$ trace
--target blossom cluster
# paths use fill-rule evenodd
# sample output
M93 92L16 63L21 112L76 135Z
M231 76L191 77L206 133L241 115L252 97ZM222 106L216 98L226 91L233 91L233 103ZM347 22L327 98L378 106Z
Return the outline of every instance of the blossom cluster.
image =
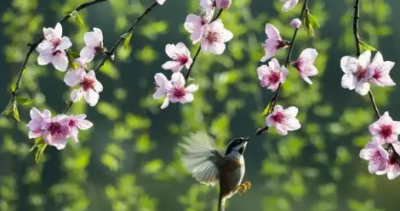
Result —
M176 44L167 44L165 48L166 55L172 60L165 62L162 66L163 69L172 71L171 81L162 73L156 73L154 77L155 80L156 90L152 97L155 99L165 98L161 106L161 109L166 108L170 102L175 103L191 103L194 99L193 93L198 90L198 85L190 84L189 86L185 87L186 80L189 79L189 74L193 65L193 61L189 50L183 42L180 42ZM202 51L218 55L222 54L226 48L226 42L230 41L233 37L233 33L226 29L221 19L213 19L216 8L223 9L229 9L232 0L200 0L201 13L199 15L193 14L189 14L186 18L184 25L185 30L189 33L192 44L200 43L201 49ZM181 71L185 67L188 71L185 78Z
M372 136L372 141L368 142L365 147L360 153L360 158L370 161L368 167L370 173L374 173L378 175L388 174L387 175L389 179L394 179L399 176L399 167L398 160L400 152L400 142L398 142L398 136L400 133L400 122L394 120L389 116L389 112L385 112L378 120L369 126L369 130ZM396 85L389 74L395 64L393 61L384 61L382 54L378 51L371 62L371 51L365 51L357 58L350 56L345 56L341 58L340 64L341 68L344 73L341 82L343 88L356 91L359 95L366 95L370 91L371 83L377 86L383 87Z
M293 41L290 42L283 40L278 29L274 25L267 23L265 27L265 31L267 38L262 46L265 52L265 54L260 61L265 63L269 59L268 65L262 65L257 68L258 79L260 80L260 85L274 92L279 92L278 87L284 83L289 73L287 66L289 63L292 67L296 68L299 75L304 81L311 85L312 81L309 77L317 75L318 71L314 64L318 53L314 48L308 48L304 49L297 60L292 62L287 58L286 64L281 66L276 58L273 58L278 51L289 47ZM280 135L287 135L288 131L292 131L300 129L301 125L296 117L298 113L298 108L294 106L289 107L285 109L279 105L275 105L272 111L266 118L266 125L270 127L274 126ZM288 11L296 6L298 2L297 0L281 0L284 4L281 11ZM301 21L296 18L289 23L296 31L301 25Z
M103 35L101 30L93 27L93 31L87 32L84 35L85 46L81 50L78 57L73 57L69 51L72 44L69 38L64 36L61 24L58 22L54 28L43 28L44 38L41 43L37 46L36 50L39 54L37 61L39 65L46 65L51 63L56 69L62 72L67 72L64 77L65 84L70 87L76 87L70 94L70 102L76 102L84 98L87 103L91 106L95 106L99 100L99 93L103 91L103 86L96 78L95 71L87 69L87 63L91 62L97 53L105 53L106 49L103 46ZM32 108L30 112L31 120L27 126L30 131L29 138L35 138L42 137L45 143L49 145L54 146L58 149L63 149L65 146L69 137L78 142L78 129L85 130L90 128L94 125L86 119L86 115L82 114L73 116L68 116L63 114L52 117L49 111L45 109L42 114L37 108Z

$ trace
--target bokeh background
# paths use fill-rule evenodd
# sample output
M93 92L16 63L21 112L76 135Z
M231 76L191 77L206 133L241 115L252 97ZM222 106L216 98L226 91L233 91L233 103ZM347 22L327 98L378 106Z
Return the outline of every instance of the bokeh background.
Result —
M167 59L164 49L167 43L183 42L190 47L193 55L197 47L192 45L182 25L188 13L199 13L199 0L182 1L167 0L165 5L157 7L139 25L133 34L129 49L118 48L114 62L108 62L96 75L105 87L97 107L90 107L82 101L73 105L70 114L86 113L95 126L91 130L80 133L80 144L70 143L62 152L48 146L43 163L35 164L34 153L28 153L34 141L28 139L26 126L31 106L50 109L54 114L63 112L70 89L62 81L64 74L50 66L40 66L36 64L37 52L31 57L22 81L20 95L34 99L30 107L20 107L21 122L17 123L12 118L0 117L0 211L24 210L69 211L193 211L216 210L217 189L198 184L183 169L176 151L177 143L190 132L202 130L216 137L218 149L224 150L227 141L238 136L251 136L251 141L246 151L246 179L254 184L246 194L234 196L229 202L226 210L235 211L251 210L280 211L387 211L398 210L400 188L399 179L388 181L387 177L368 174L367 163L359 158L359 151L371 138L366 127L376 119L368 99L340 86L342 74L339 64L341 56L355 54L355 46L352 34L352 17L354 0L309 0L309 8L321 24L321 29L316 29L316 38L310 40L305 30L301 28L294 51L294 60L305 47L314 47L320 52L316 63L320 73L312 79L314 83L311 87L300 79L294 69L290 69L289 79L285 82L279 103L285 107L293 105L298 106L302 129L284 137L278 136L273 129L263 136L254 136L256 129L265 125L262 112L272 95L271 91L260 88L256 73L263 53L261 45L265 39L264 26L268 21L280 29L283 37L289 40L293 32L289 24L291 19L298 16L301 6L287 13L279 12L282 4L277 0L234 0L230 9L221 14L225 26L235 34L222 56L201 53L194 67L192 76L200 86L193 103L184 105L172 104L165 110L160 110L161 101L153 100L154 85L153 77L156 72L171 73L160 68ZM0 90L0 107L5 109L10 97L10 86L15 80L29 43L41 36L43 27L54 27L67 11L84 2L83 0L2 0L0 4L1 21L0 30L1 63ZM73 50L78 51L84 46L83 34L95 27L102 29L106 47L110 48L152 0L110 0L81 11L86 26L80 29L72 19L63 24L64 34L73 40ZM399 38L400 2L396 0L361 0L360 34L363 41L379 49L386 60L399 62L400 48ZM381 112L388 110L394 119L400 120L399 101L400 88L372 88ZM400 74L397 64L391 74L395 82L400 82ZM285 51L276 56L283 64ZM100 55L91 66L100 62Z

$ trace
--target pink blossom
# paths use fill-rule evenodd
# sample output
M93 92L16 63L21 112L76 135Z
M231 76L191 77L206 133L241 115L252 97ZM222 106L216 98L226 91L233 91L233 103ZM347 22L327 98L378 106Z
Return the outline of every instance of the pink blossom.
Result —
M67 116L65 115L59 115L52 118L48 121L44 122L42 126L42 130L44 130L43 134L43 138L46 144L51 145L49 146L54 146L59 150L64 149L66 145L67 141L67 139L70 135L70 130L68 124L69 120Z
M177 72L172 74L171 81L170 81L161 73L157 73L155 77L156 85L156 91L152 98L159 99L166 95L166 97L160 109L165 109L169 104L169 102L176 103L183 103L181 104L192 102L194 98L193 93L198 90L198 86L193 84L189 85L190 86L185 87L185 81L184 77L181 72Z
M347 56L342 57L341 62L341 68L344 73L343 78L342 76L341 84L343 88L351 90L355 89L357 93L361 95L365 95L369 92L370 88L369 79L367 74L367 68L370 62L371 52L369 51L365 51L357 58L359 59L353 57Z
M377 171L376 174L378 175L382 175L387 174L388 179L391 180L392 180L398 177L400 173L399 170L399 165L396 158L394 156L390 155L388 160L387 161L387 166L385 170L381 171Z
M372 81L372 82L378 86L383 86L381 87L388 86L394 86L395 84L389 74L395 64L394 62L390 61L384 61L381 53L377 52L373 60L367 68L367 75L366 77Z
M360 152L360 158L370 161L369 162L368 168L370 173L375 173L379 172L384 171L386 170L388 166L389 156L388 152L378 143L373 141L368 143L367 144L364 149L363 148Z
M298 0L279 0L285 4L282 7L282 11L286 12L287 11L288 11L292 9L298 4Z
M232 1L230 0L216 0L216 3L217 7L221 8L222 9L228 9L230 6Z
M270 127L274 126L279 134L282 135L287 135L288 131L292 131L297 130L301 128L299 121L296 117L298 113L298 108L294 106L289 107L285 109L284 110L282 106L278 105L277 104L274 108L273 112L269 115L267 116L266 121L267 126Z
M70 130L70 135L74 141L79 142L78 137L79 130L86 130L92 127L93 125L93 123L85 119L87 115L83 114L78 114L80 115L70 116L68 118L68 126Z
M44 131L43 129L42 131L42 126L45 122L50 120L51 116L51 112L45 108L42 114L37 108L33 107L30 111L30 115L31 119L27 125L28 129L29 129L29 133L28 135L30 139L35 138L37 138L43 135Z
M164 4L166 0L156 0L159 5L163 5Z
M379 119L379 120L373 123L369 126L369 130L373 137L373 141L374 141L382 145L382 144L389 143L393 143L398 141L398 136L400 133L400 122L398 121L393 121L391 117L389 116L389 112L386 111Z
M38 45L36 49L39 53L38 60L37 60L39 65L46 65L52 63L55 68L63 72L67 70L68 64L68 59L65 50L72 46L71 40L67 37L62 37L62 27L60 23L57 23L54 29L52 28L43 28L44 40Z
M97 28L93 28L93 31L87 32L84 35L84 40L86 45L80 52L80 57L85 59L86 63L92 61L96 53L102 53L106 50L103 46L103 35L101 30Z
M184 43L181 42L176 45L172 44L167 44L165 48L166 54L174 61L168 61L162 65L162 68L167 70L170 69L174 72L180 72L184 65L188 70L193 61L190 55L190 51L187 48Z
M311 48L306 48L308 49L303 50L300 55L297 61L295 61L292 65L297 69L299 73L301 78L305 81L310 84L312 84L312 82L309 78L309 76L314 76L318 74L318 71L314 64L315 60L318 55L318 53L315 49Z
M206 14L202 16L198 16L193 14L188 15L184 24L184 28L191 34L190 40L191 39L193 44L194 44L200 41L203 35L206 26L211 20L213 16L213 10L209 10Z
M225 42L229 41L233 38L233 34L229 30L225 29L223 24L221 20L219 19L218 19L213 22L205 27L204 33L202 38L201 43L202 50L206 52L210 52L214 54L219 55L223 53L226 47Z
M282 40L279 30L274 26L271 24L267 23L265 27L265 32L267 36L267 38L263 46L265 53L265 54L261 59L260 61L263 62L267 61L275 55L279 49L283 49L287 47L288 46L286 42Z
M77 68L76 70L70 71L64 76L64 81L68 86L73 87L79 84L80 88L73 90L70 97L73 102L77 102L84 97L85 101L91 106L95 106L99 99L99 93L102 92L103 88L102 84L96 79L95 72L91 69L88 73L82 68Z
M258 77L260 81L261 86L263 87L267 87L272 91L276 91L277 87L278 88L279 84L285 82L285 80L288 74L288 71L284 66L280 67L278 60L274 58L269 62L269 66L265 65L263 65L257 68Z
M296 18L294 18L290 23L291 26L296 29L300 28L300 27L302 23L300 19Z
M201 8L202 6L203 11L213 11L214 9L217 5L217 4L216 0L201 0L200 3Z

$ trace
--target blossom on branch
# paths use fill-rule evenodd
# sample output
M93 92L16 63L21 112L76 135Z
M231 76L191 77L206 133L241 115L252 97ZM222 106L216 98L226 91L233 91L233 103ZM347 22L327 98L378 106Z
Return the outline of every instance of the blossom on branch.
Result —
M370 62L371 52L369 51L364 51L358 58L358 59L350 56L346 56L342 57L340 65L343 72L345 73L342 78L341 83L343 88L351 90L355 89L355 91L361 95L365 95L369 92L370 88L369 79L367 75L367 68Z
M363 148L360 152L360 158L364 159L369 161L368 169L370 173L374 173L381 172L386 170L388 166L389 156L388 152L378 143L373 141L368 143L367 144L364 149Z
M305 81L310 84L312 84L312 82L309 78L309 76L314 76L318 74L318 71L314 64L315 60L318 55L318 53L315 49L311 48L306 48L308 49L303 50L300 55L297 61L293 62L292 65L294 67L298 70L299 73L301 78Z
M229 8L231 4L231 0L201 0L200 2L200 6L206 11L210 10L214 10L215 7L218 7L222 9L227 9Z
M294 18L290 23L291 26L296 29L300 28L302 23L300 19L296 18Z
M267 36L267 38L263 46L265 53L265 54L261 59L260 61L263 62L267 61L275 55L279 49L283 49L287 47L288 47L287 43L281 38L279 30L274 26L271 24L267 23L265 27L265 32Z
M175 45L173 44L167 44L165 48L166 54L174 61L169 61L165 62L162 66L162 68L166 70L170 69L174 72L179 72L185 66L188 70L193 61L190 55L190 51L189 50L184 43L180 42Z
M278 105L277 104L274 108L273 112L269 115L267 116L266 120L266 124L269 128L270 127L274 126L279 135L287 135L288 131L292 131L297 130L301 128L299 121L296 117L298 113L298 108L294 106L289 107L285 109L284 110L282 106Z
M203 15L202 16L198 16L193 14L189 14L186 18L186 20L184 24L184 27L191 35L190 39L192 40L192 44L195 44L200 41L203 35L203 33L207 24L209 24L213 16L213 10L207 12Z
M102 92L103 88L102 84L96 79L95 73L92 69L88 72L82 68L78 68L69 72L64 76L64 81L68 86L73 87L80 84L80 88L73 90L70 95L72 102L76 102L84 98L87 103L91 106L95 106L99 99L99 93Z
M180 103L182 104L192 102L194 99L193 93L198 90L198 86L193 84L189 85L190 86L185 87L185 79L181 72L177 72L172 74L171 81L168 80L162 73L158 73L155 75L156 91L153 95L153 99L160 99L165 96L166 96L162 105L160 109L164 109L169 106L169 102L176 103Z
M51 112L45 109L42 114L37 108L33 107L30 112L31 119L27 126L29 130L29 138L34 138L43 137L44 142L49 145L55 147L59 150L64 149L67 143L67 139L71 137L77 142L79 129L84 130L91 128L94 125L89 121L84 119L87 117L83 114L74 116L68 116L63 114L55 116L51 118Z
M386 111L379 119L379 120L373 123L369 126L369 130L373 137L373 141L374 141L382 145L388 143L394 143L398 141L398 136L400 133L400 122L398 121L393 121L391 117L389 116L389 112Z
M39 65L46 65L52 63L54 67L58 70L63 72L67 70L68 64L68 58L66 54L65 50L71 47L72 44L69 38L65 36L62 36L62 27L60 23L57 23L54 29L52 28L43 28L44 40L37 46L36 51L39 53L38 60L37 59Z
M80 57L86 61L87 62L88 62L92 61L96 53L101 53L105 52L105 48L103 46L103 35L101 30L97 28L93 28L93 31L84 33L84 41L86 45L80 52Z
M265 65L261 65L261 66L257 68L258 77L260 81L261 86L264 87L268 87L272 92L276 91L280 83L284 83L288 74L288 71L285 66L280 67L279 63L277 59L274 58L269 62L269 66Z
M393 81L389 74L393 67L394 67L395 63L391 61L384 61L381 53L378 51L375 56L373 60L367 68L366 77L372 81L375 85L384 87L385 86L392 86L396 85Z
M222 54L225 50L226 46L225 43L229 41L233 38L233 33L230 31L224 28L224 26L222 22L222 20L218 19L213 22L205 26L203 35L201 41L201 47L203 51L212 53L218 55Z
M282 11L286 12L292 9L298 4L298 0L279 0L285 4L282 7Z

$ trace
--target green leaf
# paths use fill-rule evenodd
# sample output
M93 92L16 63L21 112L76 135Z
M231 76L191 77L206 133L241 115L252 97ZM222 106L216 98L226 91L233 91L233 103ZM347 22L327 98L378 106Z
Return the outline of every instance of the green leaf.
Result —
M13 111L12 112L15 119L15 120L19 122L20 120L19 112L17 106L17 105L14 101L13 107Z
M14 102L10 101L7 106L1 114L2 116L6 116L10 114L13 110L13 103Z
M16 97L16 100L19 105L27 106L31 104L32 102L32 100L28 98L22 97Z
M359 41L360 46L365 50L368 51L368 50L371 51L376 51L377 49L371 46L366 43L362 42L364 41Z
M16 84L15 83L11 85L10 88L12 92L15 92L16 90Z
M78 65L75 61L75 58L73 54L74 54L74 53L70 51L66 51L68 60L70 66L72 66L72 69L76 69L80 67L79 64Z
M308 15L309 23L315 28L320 28L320 25L316 17L314 16L310 13L308 13Z
M44 144L44 141L42 137L37 137L39 138L36 138L34 142L36 143L30 148L29 152L32 152L38 145L43 144Z
M130 33L125 33L124 35L120 36L125 39L124 42L124 49L126 49L129 45L132 35L132 32L128 32Z
M76 23L79 27L84 27L84 22L82 18L77 11L73 11L71 15L74 19Z
M75 52L71 50L67 50L67 53L71 54L69 55L73 57L72 58L76 59L80 57L79 53Z
M305 18L304 23L307 30L307 33L309 37L313 37L315 36L314 33L313 24L312 24L310 19L311 19L309 11L307 9Z
M268 104L264 110L262 114L262 116L264 116L268 114L271 108L271 104L273 104L271 102L269 103Z
M44 152L47 146L48 145L44 143L42 144L41 144L37 146L37 150L35 156L35 162L38 163L41 161L44 156Z

